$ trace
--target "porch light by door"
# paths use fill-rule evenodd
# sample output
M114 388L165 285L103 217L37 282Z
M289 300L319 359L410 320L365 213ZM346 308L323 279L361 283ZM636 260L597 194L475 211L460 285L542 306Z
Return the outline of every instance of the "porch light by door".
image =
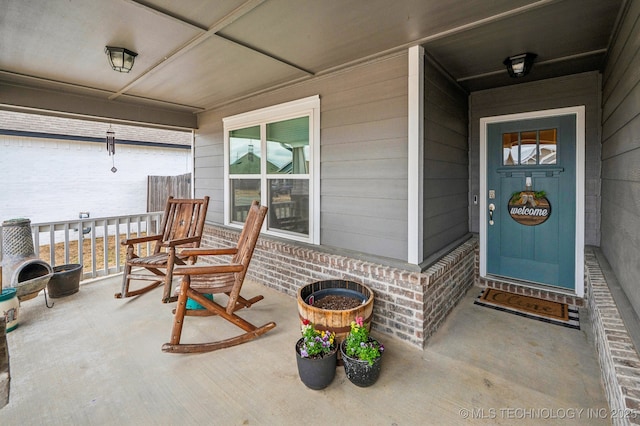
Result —
M120 47L106 46L105 48L105 52L107 55L109 63L113 70L124 73L128 73L132 68L134 64L135 58L138 54L125 48Z
M506 58L503 63L507 68L508 73L512 78L516 78L523 77L529 73L533 65L534 60L537 56L536 54L527 52Z

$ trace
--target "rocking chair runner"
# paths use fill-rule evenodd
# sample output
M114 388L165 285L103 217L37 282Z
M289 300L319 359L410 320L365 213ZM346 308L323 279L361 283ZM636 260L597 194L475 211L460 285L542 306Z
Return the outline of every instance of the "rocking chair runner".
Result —
M201 199L174 199L171 195L167 201L165 210L160 229L162 230L162 234L126 239L120 243L127 248L126 261L123 275L122 292L114 294L116 298L123 298L135 296L148 292L163 283L165 284L162 301L166 303L172 300L171 291L174 265L194 264L197 259L195 255L176 253L176 248L185 247L195 248L199 247L203 232L209 199L208 195ZM143 258L136 254L134 245L155 241L154 253ZM131 280L154 281L145 287L133 291L129 289ZM152 273L132 273L132 268L144 268Z
M235 248L213 249L202 248L196 249L184 249L181 254L194 256L213 255L233 255L231 262L226 264L206 265L196 265L175 267L174 275L183 275L176 308L170 342L163 345L162 350L166 352L179 353L208 352L244 343L257 337L274 328L277 325L273 322L257 327L235 314L237 310L250 307L264 298L261 294L248 300L240 296L241 288L268 208L254 201L251 206L243 229ZM181 344L180 340L185 316L209 316L216 315L225 319L246 332L235 337L214 342L206 343ZM226 307L205 297L204 294L222 294L227 294ZM188 297L202 305L206 309L188 309L187 304Z

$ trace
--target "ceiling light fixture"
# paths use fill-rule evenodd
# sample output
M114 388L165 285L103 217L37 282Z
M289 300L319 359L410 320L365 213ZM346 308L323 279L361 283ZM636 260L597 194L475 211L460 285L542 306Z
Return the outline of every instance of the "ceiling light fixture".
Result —
M120 47L106 46L105 48L105 52L107 55L109 63L113 70L124 73L128 73L132 68L134 64L135 58L138 54L125 48Z
M507 68L509 75L513 78L518 78L527 75L530 71L533 65L534 60L537 56L536 54L527 52L506 58L503 63Z

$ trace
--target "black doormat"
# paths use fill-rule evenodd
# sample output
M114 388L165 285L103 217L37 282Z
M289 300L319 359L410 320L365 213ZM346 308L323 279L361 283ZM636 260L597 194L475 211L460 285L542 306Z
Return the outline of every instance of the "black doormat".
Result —
M510 313L524 317L579 330L580 328L578 312L578 308L564 303L549 301L529 296L521 295L491 288L485 288L473 303L475 304Z

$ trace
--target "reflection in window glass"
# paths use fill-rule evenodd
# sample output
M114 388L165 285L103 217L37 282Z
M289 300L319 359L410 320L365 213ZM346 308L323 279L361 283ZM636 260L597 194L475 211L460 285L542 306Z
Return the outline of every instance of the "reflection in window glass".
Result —
M309 181L306 179L268 179L268 186L269 208L267 223L269 229L275 229L308 235L309 231Z
M260 174L260 161L261 153L260 130L259 126L235 130L229 132L229 174Z
M503 165L527 165L550 164L556 164L557 138L557 129L545 129L545 130L521 132L504 133L502 136L503 158Z
M319 191L320 161L320 97L316 95L223 118L224 132L224 156L229 159L224 166L224 214L225 224L237 228L246 220L246 212L252 200L259 200L261 204L268 207L264 228L265 233L288 239L315 244L320 244L320 195Z
M531 132L521 132L520 161L520 165L535 165L537 162L537 131Z
M308 165L309 153L309 117L306 116L283 121L270 123L267 124L267 160L268 168L267 173L272 174L308 174L309 169Z
M504 133L503 136L503 165L514 165L518 164L519 154L519 133Z
M557 129L548 129L546 130L540 130L539 151L539 164L556 164L557 140Z
M260 201L260 179L230 179L231 199L231 222L244 222L248 213L251 204L254 199Z

